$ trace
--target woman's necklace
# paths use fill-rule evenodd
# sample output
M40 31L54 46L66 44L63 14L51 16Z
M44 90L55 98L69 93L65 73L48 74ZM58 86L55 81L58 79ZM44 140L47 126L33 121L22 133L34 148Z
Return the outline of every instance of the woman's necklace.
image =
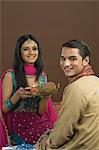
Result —
M26 78L35 78L35 75L26 75Z
M36 81L36 76L34 75L26 75L27 80L29 88L30 87L33 87L36 86L34 87L38 86L38 81Z

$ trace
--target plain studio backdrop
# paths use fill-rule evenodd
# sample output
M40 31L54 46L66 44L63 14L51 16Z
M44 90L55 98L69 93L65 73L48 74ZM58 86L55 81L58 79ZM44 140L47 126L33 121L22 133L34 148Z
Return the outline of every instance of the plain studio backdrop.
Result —
M91 60L94 70L97 75L99 74L99 18L99 0L77 0L79 1L71 0L58 0L34 0L0 0L0 23L1 27L0 30L0 73L12 65L13 61L14 50L17 38L22 35L28 33L32 34L37 37L41 45L42 50L45 69L48 75L50 81L57 83L61 83L61 87L58 93L54 96L53 100L57 101L61 99L63 88L67 83L66 79L63 73L60 68L59 63L59 59L61 46L65 41L73 39L78 39L83 40L91 47L92 51L92 56Z

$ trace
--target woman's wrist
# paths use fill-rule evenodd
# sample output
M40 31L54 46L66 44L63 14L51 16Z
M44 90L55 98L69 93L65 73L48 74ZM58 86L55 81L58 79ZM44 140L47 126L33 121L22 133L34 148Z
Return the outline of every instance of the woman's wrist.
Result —
M20 99L20 96L19 91L15 91L17 92L10 98L6 100L2 107L4 113L5 111L5 113L11 110L16 104Z
M14 107L13 103L12 103L11 99L8 99L6 102L7 109L10 110Z
M15 105L20 99L21 98L19 90L17 90L15 94L11 97L12 104Z

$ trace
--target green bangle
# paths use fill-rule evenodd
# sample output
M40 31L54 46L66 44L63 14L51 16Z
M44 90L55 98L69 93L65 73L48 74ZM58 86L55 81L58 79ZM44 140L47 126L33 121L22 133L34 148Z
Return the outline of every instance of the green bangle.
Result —
M13 104L11 100L12 99L8 99L6 102L7 107L10 111L12 109L14 105Z

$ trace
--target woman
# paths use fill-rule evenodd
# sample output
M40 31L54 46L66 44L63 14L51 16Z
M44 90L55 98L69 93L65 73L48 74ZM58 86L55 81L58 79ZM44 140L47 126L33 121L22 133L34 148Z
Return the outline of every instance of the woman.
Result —
M37 40L31 35L23 35L18 39L15 50L15 59L13 67L13 69L9 69L3 74L2 79L2 111L4 115L5 119L5 124L8 131L8 134L13 145L18 145L24 143L35 144L40 136L47 130L51 128L52 128L57 116L53 105L50 97L40 97L42 96L36 94L34 87L42 86L41 87L45 85L47 81L47 77L43 69L43 62L42 62L40 46Z

